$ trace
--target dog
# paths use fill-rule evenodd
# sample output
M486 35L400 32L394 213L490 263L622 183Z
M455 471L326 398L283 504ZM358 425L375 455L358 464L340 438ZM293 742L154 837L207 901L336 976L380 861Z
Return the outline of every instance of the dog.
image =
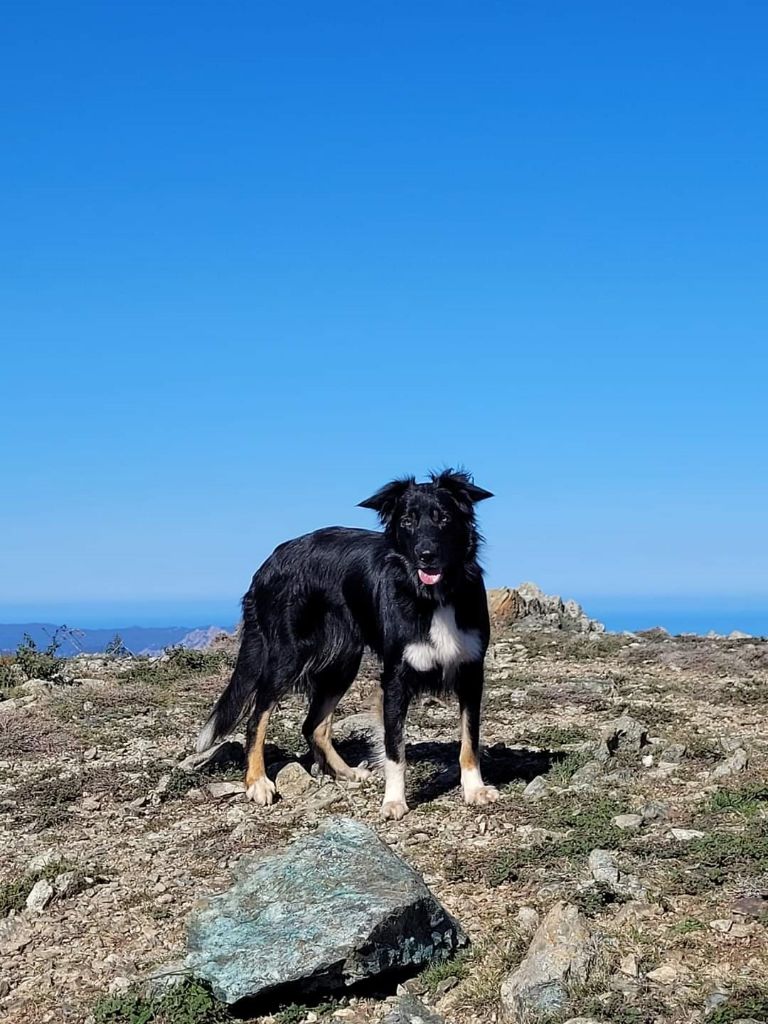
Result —
M405 793L405 722L410 700L421 692L454 692L460 708L460 771L465 803L485 805L498 800L498 790L483 783L478 756L484 661L490 630L483 575L477 559L480 540L473 506L493 495L476 485L466 471L445 470L418 484L414 477L393 480L358 505L377 512L383 531L336 527L321 529L279 545L255 574L243 601L242 639L232 677L198 736L197 751L203 753L246 718L246 796L262 806L273 803L276 788L265 772L264 747L270 713L284 694L291 689L305 692L310 706L302 730L320 768L340 780L363 780L371 774L365 767L349 767L332 743L332 721L336 706L355 679L366 646L380 658L385 788L381 812L384 819L400 820L408 811Z

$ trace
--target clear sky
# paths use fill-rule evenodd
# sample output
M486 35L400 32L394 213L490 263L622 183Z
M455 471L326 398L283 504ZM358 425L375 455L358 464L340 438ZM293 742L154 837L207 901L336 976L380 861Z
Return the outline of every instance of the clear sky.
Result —
M498 497L481 507L490 584L535 580L548 590L586 599L727 600L768 606L766 439L768 271L768 6L759 2L288 2L42 3L3 3L0 192L0 449L0 619L150 620L173 609L235 609L253 571L277 542L322 524L374 525L357 503L391 476L462 462Z

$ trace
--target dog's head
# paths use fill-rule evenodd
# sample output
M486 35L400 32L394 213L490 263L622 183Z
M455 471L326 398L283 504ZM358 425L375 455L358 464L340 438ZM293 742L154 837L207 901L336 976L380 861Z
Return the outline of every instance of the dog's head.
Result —
M480 538L476 528L474 510L475 503L493 496L490 492L476 486L467 472L447 470L438 474L432 474L429 483L417 483L413 477L398 479L387 484L359 505L376 511L395 548L408 562L421 585L427 589L455 576L474 562Z

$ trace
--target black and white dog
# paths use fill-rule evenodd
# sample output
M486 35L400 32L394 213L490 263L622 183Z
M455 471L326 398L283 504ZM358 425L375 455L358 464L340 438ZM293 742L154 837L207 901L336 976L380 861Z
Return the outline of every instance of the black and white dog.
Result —
M420 484L413 477L390 482L360 505L378 512L384 532L337 527L319 530L280 545L255 574L243 601L244 621L240 650L232 678L198 737L197 751L203 752L247 717L247 796L261 805L272 804L276 787L265 773L264 746L270 712L286 691L299 688L309 696L309 711L302 730L320 766L339 779L358 780L369 776L367 769L348 767L331 742L334 708L355 679L366 645L379 656L383 669L381 677L385 757L384 818L401 819L408 811L405 798L405 721L410 699L419 692L452 690L459 699L461 729L460 767L464 800L471 805L497 801L498 791L482 782L478 758L480 711L483 687L483 661L490 636L485 590L477 556L479 541L473 505L493 495L474 485L469 474L447 470Z

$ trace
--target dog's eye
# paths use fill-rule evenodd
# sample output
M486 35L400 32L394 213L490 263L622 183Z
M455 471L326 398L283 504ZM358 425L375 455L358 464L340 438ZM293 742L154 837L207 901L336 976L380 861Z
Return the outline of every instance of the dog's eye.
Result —
M400 522L402 527L406 529L411 529L413 526L413 519L410 515L406 515L401 518Z
M442 510L434 509L431 517L434 522L439 525L444 525L450 522L450 515Z

